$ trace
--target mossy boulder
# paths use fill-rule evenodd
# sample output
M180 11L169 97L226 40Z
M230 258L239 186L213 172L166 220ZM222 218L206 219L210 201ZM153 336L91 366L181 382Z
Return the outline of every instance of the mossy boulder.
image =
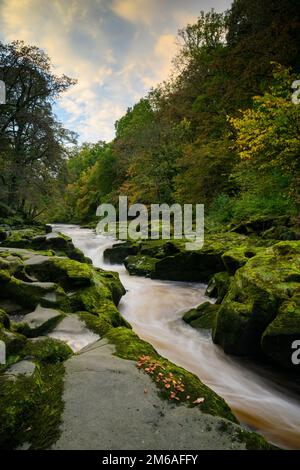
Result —
M9 235L6 230L1 227L0 228L0 242L3 242Z
M43 307L39 304L34 311L28 314L23 318L22 323L16 324L15 329L28 337L36 337L44 334L52 330L59 322L63 318L64 314L60 311L53 309Z
M104 270L100 268L93 268L96 272L96 276L94 279L95 284L101 285L105 285L109 290L113 301L116 306L118 305L123 295L125 295L126 291L120 280L118 272L108 271Z
M0 326L1 324L4 328L9 329L10 327L10 321L9 317L5 311L0 309Z
M62 398L64 369L63 364L59 363L55 364L36 364L35 372L30 377L19 375L15 380L11 380L4 375L0 375L0 448L4 450L13 449L24 443L28 444L30 449L48 449L52 443L56 441L60 433L61 415L63 408L63 402Z
M129 256L125 259L124 264L126 268L131 275L143 276L148 277L152 277L155 271L155 267L158 259L147 256L141 254L134 256Z
M57 363L62 362L73 354L72 349L65 343L57 339L46 337L39 337L28 340L23 350L23 354L27 357L32 357L36 359L41 362L52 363Z
M107 261L112 264L122 264L127 257L131 255L134 255L138 253L138 247L134 244L129 241L127 241L127 242L115 244L110 248L107 248L104 252L103 257L104 255L104 260Z
M194 281L207 282L212 275L216 272L221 271L224 269L220 253L216 253L202 250L198 252L183 252L173 256L170 256L158 261L155 265L155 269L151 277L161 279L181 281Z
M299 274L300 264L300 243L296 241L290 242L281 242L261 252L250 259L242 268L238 269L230 285L229 290L222 303L218 313L213 338L216 343L221 345L226 352L239 355L256 355L262 353L261 340L264 333L268 326L274 321L283 305L300 292L300 278ZM286 347L282 354L286 355ZM297 335L300 336L300 328ZM265 349L267 337L265 343Z
M70 237L68 237L60 233L54 233L43 234L44 230L38 229L29 229L23 230L13 231L11 235L2 243L2 246L8 247L30 249L39 251L42 250L52 250L59 256L67 256L72 259L82 262L90 262L90 260L84 256L80 250L74 247L73 243Z
M206 289L205 295L209 297L216 298L216 304L220 304L224 298L229 288L230 282L230 276L228 272L224 271L219 273L214 274L210 280Z
M69 258L53 256L54 257L39 256L41 257L32 257L24 262L26 272L31 276L35 276L39 281L47 281L59 283L64 289L70 290L75 288L88 286L92 284L93 272L90 265L73 260Z
M140 249L139 251L141 255L152 257L159 259L174 255L181 252L183 248L183 242L178 240L171 241L161 240L151 240L149 241L145 241L140 244Z
M4 342L6 347L6 355L7 357L11 355L14 356L20 353L25 345L26 343L26 337L22 335L15 332L10 331L2 326L1 324L0 327L0 340Z
M263 333L261 343L262 351L273 361L287 368L298 370L300 365L292 362L292 355L294 351L293 344L297 340L299 343L298 350L300 346L300 294L298 296L284 302L279 309L277 316L269 325Z
M0 271L0 287L1 285L0 296L1 299L13 299L19 303L23 308L34 308L39 304L45 307L57 307L68 312L69 306L69 300L64 291L59 285L49 282L27 282L10 275L8 271Z
M250 258L254 257L265 249L264 247L258 247L245 244L239 247L235 247L230 250L225 251L222 256L222 260L226 269L230 275L233 275L236 271L238 269L246 264Z
M190 310L183 315L183 320L190 325L195 328L202 329L212 329L214 325L217 313L219 309L219 306L215 304L209 302L205 302L197 307Z
M279 217L261 215L259 216L250 217L248 220L245 220L238 224L232 225L231 230L237 233L242 234L262 234L267 230L273 227L282 226L286 227L291 225L291 217L287 215L288 216L277 216Z

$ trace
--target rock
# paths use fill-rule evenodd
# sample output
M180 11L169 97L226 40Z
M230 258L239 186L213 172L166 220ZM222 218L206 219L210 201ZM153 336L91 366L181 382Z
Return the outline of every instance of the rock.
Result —
M22 314L24 310L22 306L9 299L0 299L0 309L4 310L7 314L13 315L17 315ZM25 312L28 313L30 312Z
M194 251L186 251L184 241L180 240L172 241L159 240L141 241L134 246L138 248L138 254L127 256L124 263L130 274L145 276L157 279L184 281L208 282L213 275L226 269L222 258L224 254L230 250L243 247L243 261L246 262L251 250L253 251L253 257L259 250L259 246L256 252L256 245L269 245L271 244L268 240L263 242L233 233L222 233L218 235L210 235L206 237L204 245L200 250ZM243 264L238 262L234 269L235 269Z
M9 271L0 270L0 283L1 287L0 294L0 299L5 302L9 299L14 299L14 301L21 305L22 308L35 308L38 303L45 307L58 307L68 311L69 305L69 301L63 289L55 283L45 282L28 282L17 278L9 274Z
M209 302L205 302L199 306L187 312L183 315L183 320L190 325L195 328L204 329L212 329L214 325L217 313L219 309L219 306L215 304Z
M35 358L40 361L53 364L65 361L69 357L72 355L72 349L64 342L60 340L44 336L43 337L30 338L27 342L23 352L26 356L30 356Z
M146 241L140 244L140 251L141 255L145 255L150 257L154 257L160 259L180 253L181 249L173 242L162 240L152 240L148 242Z
M226 271L224 272L217 273L213 275L209 282L206 290L205 295L209 297L216 298L216 304L220 304L225 296L229 288L230 282L230 276Z
M79 249L75 248L70 238L60 233L55 232L46 234L42 233L41 229L31 229L29 230L23 230L15 231L3 242L1 246L16 248L31 249L40 251L41 250L54 250L58 256L67 256L72 259L82 262L90 262Z
M253 247L247 245L243 245L239 247L234 247L234 248L223 253L222 258L223 263L229 274L233 275L236 271L238 269L243 266L247 263L249 259L255 256L266 249L263 247L257 247L253 246Z
M181 281L194 281L207 282L212 275L216 272L224 270L224 266L221 258L221 254L202 250L198 252L188 252L180 253L176 255L167 257L156 262L154 271L151 276L153 278Z
M64 342L75 352L80 350L90 344L93 343L99 339L98 335L89 330L79 316L74 314L64 317L60 322L49 334L48 332L48 337L57 339Z
M22 260L17 256L13 255L8 252L3 251L1 252L0 253L0 269L2 270L6 270L11 274L17 273L21 271L23 266Z
M1 324L4 328L9 329L10 327L10 321L9 317L5 311L0 309L0 326Z
M105 449L109 450L120 449L178 449L182 450L193 449L243 449L247 447L246 439L253 434L242 430L238 425L221 417L203 413L198 407L192 408L185 406L171 406L169 402L161 398L155 384L147 374L138 371L135 361L124 360L117 356L114 347L102 339L65 362L66 373L64 393L63 397L65 405L62 417L61 433L57 442L52 446L52 450L91 449ZM212 407L217 408L217 403L221 401L224 410L228 408L223 400L206 387L212 397ZM265 441L257 436L257 448L271 448Z
M8 235L7 231L0 227L0 242L3 242L8 236Z
M125 242L123 243L114 244L111 248L107 248L104 252L103 257L104 255L104 260L107 261L112 264L122 264L127 256L137 254L138 250L137 246L136 246L129 242Z
M4 372L4 376L5 376L11 380L16 380L20 375L24 377L32 377L35 371L36 366L34 362L27 360L22 360L12 365Z
M22 325L22 332L26 334L26 336L32 337L41 335L53 329L58 322L62 319L63 315L60 311L48 308L45 308L40 305L38 305L34 311L26 315L23 320Z
M45 224L45 233L47 234L52 232L52 226L49 224Z
M255 233L259 234L269 229L274 226L281 225L288 226L291 222L290 216L281 216L277 217L271 216L259 216L251 218L247 221L241 223L232 227L231 230L237 233L242 234L250 234Z
M129 273L128 274L148 277L152 277L155 270L155 266L158 260L156 258L152 258L148 256L137 255L135 256L129 256L125 259L124 264Z
M26 272L31 276L36 276L41 281L57 282L65 289L71 289L88 286L92 284L92 279L93 275L92 270L89 265L64 257L59 257L55 256L51 257L41 256L36 256L29 259L24 262Z
M293 341L300 341L300 296L299 296L287 301L282 304L275 319L271 322L262 335L261 347L263 352L274 362L281 365L286 368L299 370L299 364L292 362L292 355L295 349L292 349Z
M12 332L0 325L0 340L4 342L6 346L6 356L15 355L19 353L22 350L26 343L26 337L20 334L13 332Z
M299 273L300 265L300 242L292 241L290 242L280 242L251 258L242 268L238 269L230 285L229 290L222 303L218 313L213 338L216 343L221 345L226 352L239 355L256 355L262 353L261 340L265 331L281 311L282 306L300 292L300 277ZM270 335L266 334L264 350L266 351ZM300 338L300 330L293 321L293 314L291 320L297 330ZM281 354L285 357L286 353L282 349ZM274 326L280 321L279 317Z
M95 284L103 284L109 288L113 302L117 306L123 295L125 295L126 291L120 280L118 272L107 271L100 268L94 268L98 275L94 279Z

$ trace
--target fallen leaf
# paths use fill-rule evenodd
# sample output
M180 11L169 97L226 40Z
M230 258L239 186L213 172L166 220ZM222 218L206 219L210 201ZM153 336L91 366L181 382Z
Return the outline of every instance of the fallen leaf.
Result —
M193 400L193 404L202 404L200 403L204 402L204 398L200 397L201 398L197 398L194 402Z

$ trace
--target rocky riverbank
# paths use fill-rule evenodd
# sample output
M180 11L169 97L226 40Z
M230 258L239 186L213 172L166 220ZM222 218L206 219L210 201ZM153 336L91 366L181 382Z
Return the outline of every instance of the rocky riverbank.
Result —
M208 235L202 250L186 252L181 241L165 242L161 241L132 242L128 241L106 250L105 255L112 263L123 261L130 274L146 276L155 279L167 279L185 281L198 281L208 283L206 294L216 299L216 305L204 304L184 315L184 320L195 327L213 329L213 341L218 344L228 353L243 356L261 357L270 360L276 366L282 367L298 374L300 365L292 362L293 342L300 339L300 240L279 241L234 233L225 233L218 235Z
M116 273L93 267L90 262L72 243L71 239L59 233L45 233L42 229L13 230L0 245L0 338L6 345L6 363L0 368L0 448L150 448L176 448L180 449L203 448L271 448L264 439L241 428L226 402L205 385L194 375L164 359L147 343L138 338L116 308L125 291ZM127 431L125 435L113 423L121 417ZM174 435L167 431L168 427L176 431Z

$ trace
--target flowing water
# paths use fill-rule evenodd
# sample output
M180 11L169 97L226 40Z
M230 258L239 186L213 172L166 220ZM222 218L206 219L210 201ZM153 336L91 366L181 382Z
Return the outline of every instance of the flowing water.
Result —
M91 258L95 266L119 272L121 280L127 292L119 304L119 309L124 317L130 322L135 332L142 338L152 344L159 353L175 363L194 373L206 384L225 399L243 425L262 434L271 442L283 448L300 449L300 397L290 391L282 384L287 380L265 367L256 365L248 361L225 355L221 349L212 342L210 333L197 331L182 321L182 313L208 299L204 296L205 288L203 284L153 280L129 275L123 265L108 265L103 261L103 251L116 241L107 237L95 234L93 230L83 229L73 225L56 225L53 230L60 231L71 237L75 245L83 251L85 255Z

